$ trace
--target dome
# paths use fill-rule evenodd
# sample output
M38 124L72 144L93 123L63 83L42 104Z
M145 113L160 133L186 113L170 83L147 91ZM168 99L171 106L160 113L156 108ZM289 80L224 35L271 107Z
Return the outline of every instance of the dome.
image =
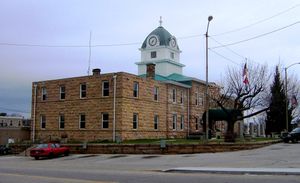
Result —
M143 43L141 48L144 49L148 46L147 43L148 40L150 36L156 36L158 39L159 46L170 46L170 41L173 39L175 43L176 44L175 49L179 50L179 48L176 42L176 38L173 36L165 29L161 26L159 26L159 27L152 31L146 38ZM173 44L174 46L174 43Z

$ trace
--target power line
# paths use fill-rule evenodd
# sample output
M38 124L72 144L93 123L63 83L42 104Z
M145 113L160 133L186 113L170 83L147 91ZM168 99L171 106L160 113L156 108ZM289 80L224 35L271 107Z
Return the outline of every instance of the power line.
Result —
M14 112L25 113L29 114L31 112L21 110L8 108L0 107L1 110L6 110L7 111Z
M300 21L296 21L298 22L295 22L286 26L282 27L266 33L255 36L250 38L235 42L226 44L221 46L212 47L209 49L214 49L223 47L230 46L238 44L249 41L255 39L271 34L282 30L295 25L299 23L300 23Z
M216 54L217 55L223 58L228 61L232 62L234 64L239 65L241 65L236 62L222 55L214 50L213 50L209 48L209 50Z
M98 47L108 47L119 46L123 46L134 45L141 44L141 42L137 42L133 43L125 43L109 44L105 44L91 45L55 45L37 44L33 44L15 43L0 43L0 46L10 46L27 47L56 47L58 48L63 47L80 48Z
M274 15L264 19L258 21L253 23L246 26L235 29L221 33L213 35L211 36L219 36L231 33L237 32L251 27L264 22L274 18L287 12L298 7L299 7L300 4L298 4L294 6L280 12Z
M210 37L212 36L208 37L220 45L224 47L231 52L240 57L244 59L247 58L243 56L236 52L230 48L221 43L212 37Z

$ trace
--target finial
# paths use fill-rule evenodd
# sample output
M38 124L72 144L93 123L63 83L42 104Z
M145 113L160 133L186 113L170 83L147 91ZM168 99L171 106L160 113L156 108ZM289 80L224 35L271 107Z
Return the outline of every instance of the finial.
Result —
M159 23L161 27L162 25L162 16L160 16L160 18Z

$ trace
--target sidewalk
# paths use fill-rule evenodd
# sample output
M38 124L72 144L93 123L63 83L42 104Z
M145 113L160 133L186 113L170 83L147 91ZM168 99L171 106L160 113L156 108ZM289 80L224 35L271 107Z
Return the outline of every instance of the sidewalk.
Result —
M177 168L173 168L165 170L162 171L165 172L170 172L189 173L206 173L225 174L245 174L264 175L300 175L300 168L227 168L221 167L223 168L213 167L179 167Z

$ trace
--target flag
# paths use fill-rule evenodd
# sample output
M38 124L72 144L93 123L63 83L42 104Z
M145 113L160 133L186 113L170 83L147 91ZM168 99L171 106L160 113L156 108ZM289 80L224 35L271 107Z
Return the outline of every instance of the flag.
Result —
M298 104L297 99L295 95L293 95L291 99L291 104L293 108L297 107Z
M243 83L246 85L250 84L249 83L248 77L248 73L247 64L245 63L243 71Z

